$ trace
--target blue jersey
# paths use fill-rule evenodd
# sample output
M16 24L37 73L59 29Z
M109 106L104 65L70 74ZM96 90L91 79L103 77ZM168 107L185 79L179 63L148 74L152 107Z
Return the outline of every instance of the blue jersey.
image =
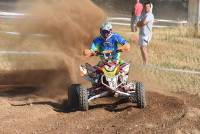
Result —
M108 50L112 50L114 52L113 55L113 59L118 60L120 59L120 53L115 53L119 46L120 45L125 45L127 42L122 36L116 33L112 33L110 37L106 40L103 38L101 36L94 39L91 45L91 50L93 51L97 51L102 52ZM101 58L103 58L102 56Z

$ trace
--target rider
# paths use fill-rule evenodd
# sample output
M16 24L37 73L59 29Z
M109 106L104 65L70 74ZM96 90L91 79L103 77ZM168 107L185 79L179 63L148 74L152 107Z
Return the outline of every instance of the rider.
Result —
M120 64L124 63L122 62L124 61L120 60L120 52L128 51L130 50L130 46L128 42L120 35L112 32L112 27L111 23L107 22L104 22L100 28L100 36L94 39L91 45L91 48L89 49L85 49L83 53L85 57L86 56L89 57L93 56L97 56L99 54L97 53L102 53L106 54L107 53L111 53L112 55L112 59L117 61ZM82 76L86 77L84 78L90 81L94 84L96 83L94 79L89 76L85 75L83 75L87 73L83 69L82 67L81 70L86 73L83 73ZM100 58L102 59L106 58L102 55L100 55ZM98 66L101 62L99 62Z
M91 48L89 49L84 50L83 54L88 57L92 56L96 56L97 54L96 52L104 53L108 53L112 51L112 55L113 59L118 61L119 63L123 62L120 60L120 52L128 51L130 50L130 46L128 42L120 35L117 33L112 32L112 24L108 22L106 22L102 24L100 28L100 36L94 39L91 45ZM101 59L105 58L103 57L105 56L100 56Z

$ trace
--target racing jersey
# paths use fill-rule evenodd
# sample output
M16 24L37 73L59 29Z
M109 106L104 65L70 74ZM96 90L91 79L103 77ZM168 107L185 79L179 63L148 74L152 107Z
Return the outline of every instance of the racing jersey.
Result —
M91 50L93 51L97 51L102 52L108 50L112 50L113 52L112 56L114 60L120 60L120 56L121 54L116 52L119 46L121 45L125 45L127 42L122 36L117 33L112 33L108 39L106 40L102 37L100 36L94 39L91 45ZM101 56L99 57L102 59L105 57Z

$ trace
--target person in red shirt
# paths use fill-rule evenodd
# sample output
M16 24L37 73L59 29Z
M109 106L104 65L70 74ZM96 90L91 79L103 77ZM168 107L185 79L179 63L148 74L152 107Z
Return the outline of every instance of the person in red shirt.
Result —
M143 6L141 2L140 4L140 0L137 0L135 5L133 9L131 23L131 30L132 32L136 32L137 30L137 26L136 26L138 21L139 21L141 15L143 10Z

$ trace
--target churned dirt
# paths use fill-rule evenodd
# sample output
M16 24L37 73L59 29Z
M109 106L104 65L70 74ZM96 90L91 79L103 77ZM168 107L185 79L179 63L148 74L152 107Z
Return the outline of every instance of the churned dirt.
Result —
M80 134L93 133L131 133L129 134L136 133L140 134L143 133L167 133L174 134L191 133L198 134L200 127L199 123L200 119L200 107L199 103L200 99L197 95L190 95L182 93L176 96L169 96L154 92L147 92L147 98L148 106L144 109L139 109L132 103L121 100L115 100L111 98L104 98L96 100L94 104L90 108L90 110L86 112L80 111L71 111L67 106L66 102L63 103L57 99L51 99L30 95L16 96L10 92L4 92L0 98L0 121L1 119L0 128L0 133L10 134L17 133L24 134L35 133L39 134L48 133L56 134L55 133L63 134L82 133Z
M98 28L100 24L105 18L105 14L89 0L58 0L49 0L36 2L29 11L33 16L29 16L17 24L17 29L25 35L29 33L37 33L39 32L50 35L49 39L45 40L46 45L40 48L39 44L36 50L42 50L47 53L59 53L58 57L63 59L62 64L58 67L61 70L55 71L48 71L49 64L39 62L44 69L38 71L34 69L25 71L22 74L17 72L15 76L12 71L10 78L6 75L0 79L2 84L8 84L0 86L0 133L5 134L42 134L46 133L55 134L86 134L91 133L116 134L120 133L127 134L140 134L155 133L178 134L191 133L196 134L200 133L200 97L197 95L192 95L185 93L178 93L171 95L168 93L159 93L155 92L153 83L149 83L148 90L146 94L147 100L147 107L143 109L138 109L135 104L123 100L119 100L112 98L103 98L96 100L87 112L70 110L67 105L67 87L72 83L77 83L80 79L78 69L78 65L89 60L81 58L81 51L89 46L92 39L98 32ZM34 50L31 45L18 45L12 49L22 50ZM23 36L16 44L22 44L30 38ZM11 86L13 76L17 85ZM45 87L37 86L38 80L40 84L46 84ZM18 84L24 82L25 85L23 87ZM33 68L34 63L27 67ZM54 63L51 57L51 64ZM23 68L26 62L23 62ZM55 65L57 63L55 58ZM27 87L25 81L28 83Z

